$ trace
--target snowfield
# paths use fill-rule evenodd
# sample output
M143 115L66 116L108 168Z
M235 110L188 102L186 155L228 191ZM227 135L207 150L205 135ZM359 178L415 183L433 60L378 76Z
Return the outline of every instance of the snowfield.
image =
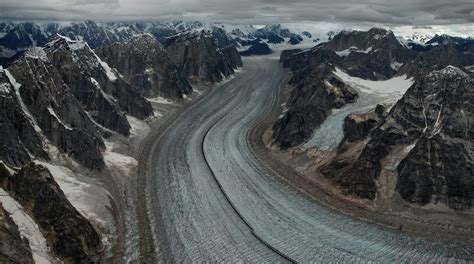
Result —
M413 79L407 77L406 75L395 77L391 79L381 81L377 81L367 80L351 76L346 73L340 69L336 68L335 74L344 82L359 91L370 94L375 94L381 96L387 96L391 95L396 96L403 95L413 83Z

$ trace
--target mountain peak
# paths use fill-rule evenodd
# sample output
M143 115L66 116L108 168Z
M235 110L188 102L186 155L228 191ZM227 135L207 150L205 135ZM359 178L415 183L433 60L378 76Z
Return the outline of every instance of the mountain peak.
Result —
M58 34L56 34L50 37L48 43L44 46L51 48L55 50L79 50L88 47L88 45L86 42L82 41L73 40L68 37Z

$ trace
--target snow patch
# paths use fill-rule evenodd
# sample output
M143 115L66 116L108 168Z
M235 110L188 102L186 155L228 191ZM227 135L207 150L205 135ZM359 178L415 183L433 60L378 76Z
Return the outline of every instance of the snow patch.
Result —
M92 77L91 76L91 81L99 90L100 88L100 86L98 82Z
M100 59L95 53L93 53L97 59L99 63L105 71L107 76L108 77L110 81L115 81L117 79L117 75L116 74L108 64Z
M57 121L67 129L70 130L72 130L72 128L62 122L61 120L56 114L54 110L55 109L51 109L53 108L49 106L50 107L47 107L48 110L51 115L57 119Z
M362 50L361 50L354 46L351 46L351 47L345 50L337 51L335 52L338 56L342 57L346 57L347 56L352 52L364 53L367 54L371 52L373 48L372 46L367 48L368 49Z
M49 253L45 238L41 232L38 226L34 221L25 211L22 206L7 193L4 189L0 188L0 202L3 206L5 210L9 213L12 219L18 227L20 233L23 237L27 238L30 246L35 263L40 264L52 263L52 259Z
M393 70L398 71L404 64L405 63L394 62L393 61L390 65Z
M146 99L150 102L161 104L173 104L173 101L170 100L162 97L155 97L153 98L148 98Z
M386 95L391 95L402 96L415 81L411 78L407 78L406 75L395 77L391 79L380 81L374 81L362 79L357 77L353 77L344 72L337 67L334 74L338 77L344 82L354 88L365 93L371 94Z

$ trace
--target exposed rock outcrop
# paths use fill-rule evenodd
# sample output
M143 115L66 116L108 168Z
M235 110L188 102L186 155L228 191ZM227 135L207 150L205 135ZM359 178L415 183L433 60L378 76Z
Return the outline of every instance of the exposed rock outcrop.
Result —
M96 55L85 42L77 41L73 41L65 37L59 36L54 36L44 49L50 61L56 68L64 82L71 88L76 98L95 121L104 127L124 135L129 135L130 126L125 116L125 112L139 119L145 119L153 114L151 105L139 92L138 90L132 87L121 77L119 73Z
M229 45L231 46L227 46L219 50L224 54L224 56L229 64L233 69L241 68L243 66L242 59L239 53L234 45Z
M281 53L279 61L282 65L285 69L286 68L290 67L290 58L295 54L302 52L302 50L300 49L292 49L290 50L283 50Z
M98 234L94 228L70 203L47 169L39 165L30 164L14 175L13 176L3 175L0 181L2 187L16 200L26 209L28 214L35 220L55 255L62 259L67 263L93 263L98 261L97 258L102 247L102 243Z
M291 36L288 42L289 44L294 45L300 44L303 40L304 39L300 36L295 34Z
M225 77L229 77L234 74L234 70L222 51L218 49L216 42L212 36L204 31L198 32L196 31L183 33L167 38L164 44L174 64L177 65L179 71L192 82L197 82L201 81L210 82L219 82Z
M93 169L101 169L105 166L101 152L105 146L93 123L74 96L70 89L63 81L56 69L51 63L45 53L40 47L27 52L25 56L16 61L6 72L10 82L11 94L16 94L17 103L22 111L29 114L31 119L29 121L37 125L36 135L30 139L23 138L22 144L38 146L38 141L34 138L46 137L48 141L86 167ZM22 127L17 125L12 125L12 133L23 133L17 129ZM26 163L23 159L21 164Z
M304 73L306 77L301 82L297 79L292 80L295 84L295 88L292 90L289 101L287 103L288 110L283 117L276 122L273 127L273 142L283 149L294 147L302 143L310 137L315 129L322 123L334 108L340 108L346 104L355 101L357 97L357 93L351 88L341 81L332 73L333 69L325 64L321 64L320 66Z
M243 51L240 52L240 55L244 56L261 55L265 55L272 54L273 52L268 45L268 44L261 42L255 42L257 43L252 43L250 47L247 50Z
M171 60L168 54L158 41L148 35L144 35L123 43L119 43L103 48L97 49L96 52L101 59L124 75L125 79L145 96L149 97L160 96L173 99L182 98L184 94L191 94L192 88L184 76L183 77Z
M44 151L42 139L38 134L31 119L23 110L15 87L11 84L9 79L5 70L0 65L0 118L1 122L0 131L2 135L9 135L0 137L0 158L8 165L12 167L18 167L30 163L30 154L43 159L48 159L48 154Z

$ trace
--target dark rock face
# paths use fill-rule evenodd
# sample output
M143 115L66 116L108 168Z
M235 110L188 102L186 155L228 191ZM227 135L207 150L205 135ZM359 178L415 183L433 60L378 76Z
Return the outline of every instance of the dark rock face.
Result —
M377 126L381 122L382 116L380 113L383 107L378 105L375 109L364 114L352 114L346 117L343 124L344 138L338 147L337 152L338 155L328 164L320 168L321 173L336 183L344 187L350 194L352 190L357 189L363 198L372 197L372 192L376 191L376 186L369 181L362 172L360 177L357 178L357 181L351 182L347 181L346 175L350 173L351 165L355 163L357 159L356 155L362 152L364 147L362 143L366 141L369 135ZM385 153L386 150L382 148L373 148L373 145L366 145L370 151L367 151L368 155L373 151L374 155L378 155L381 152ZM364 165L363 162L359 162L358 166L371 166L374 164L368 163ZM375 164L376 166L380 166L380 164Z
M263 43L259 42L251 45L247 50L239 52L241 53L239 54L243 56L260 55L265 55L272 54L273 52L266 43Z
M238 39L238 43L239 42L241 46L250 46L261 43L262 41L262 39L258 38L254 39L249 39L251 40L242 39Z
M285 40L281 37L275 34L270 34L272 35L268 36L268 43L279 44L284 42Z
M283 50L281 53L279 62L282 63L283 67L286 68L290 67L290 61L289 59L294 55L303 51L300 49L292 49L290 50Z
M292 34L288 42L288 43L292 45L296 45L302 42L303 40L304 39L300 36L295 34L293 36Z
M356 47L360 50L365 50L371 47L375 50L375 49L380 48L384 48L390 50L396 50L403 47L396 38L392 32L384 29L373 28L366 32L364 31L344 31L334 36L332 40L324 45L328 49L336 51L349 49L351 47Z
M312 37L311 33L307 31L303 31L301 34L302 36L306 36L308 38L312 38Z
M408 72L413 71L413 68L419 69L427 68L431 70L440 70L450 65L458 67L466 66L470 66L474 61L474 54L470 52L463 51L459 45L454 44L450 42L446 42L448 43L438 45L427 52L422 52L417 54L412 63L402 69ZM474 50L474 40L471 46Z
M226 46L236 45L237 43L226 31L225 29L213 26L211 32L210 32L212 37L216 40L218 48L222 49L223 48L228 47Z
M59 36L56 36L48 43L44 49L52 63L56 68L64 82L71 88L76 98L95 121L104 127L124 135L129 135L129 131L130 127L124 113L127 113L139 119L145 119L153 114L151 105L140 93L138 90L130 86L118 73L99 58L89 47L86 43L73 41L67 39Z
M143 36L135 38L125 43L118 43L108 47L97 49L96 52L101 59L124 75L125 79L145 96L148 97L161 96L174 99L183 97L183 94L191 94L192 88L186 79L181 74L159 42L149 35L143 35Z
M177 65L179 71L191 81L220 82L224 77L228 77L235 73L229 62L223 52L219 50L214 39L207 33L203 31L201 32L189 32L180 34L166 39L165 44L164 44L174 64Z
M44 51L38 48L38 52L43 52L40 56L45 57L34 57L28 53L22 58L16 61L8 70L21 86L17 88L22 101L37 123L42 133L51 143L86 167L93 169L101 169L105 166L101 152L105 146L93 123L87 114L82 108L67 85L63 82L55 67L49 62ZM26 143L30 140L25 139Z
M379 120L379 116L376 115L374 111L366 114L352 114L346 117L345 121L344 119L343 130L345 135L345 139L349 142L353 142L365 139L369 133L374 129L377 124Z
M1 203L0 204L0 263L20 263L31 264L35 263L32 257L32 253L27 240L22 238L18 229L18 227L13 221L10 216L8 212L5 211Z
M425 125L420 138L413 149L397 168L399 176L396 189L406 201L422 204L442 202L452 208L459 209L471 208L474 200L474 172L473 159L474 147L473 143L474 137L473 127L474 115L474 80L459 69L452 67L448 67L441 71L434 72L426 77L418 92L407 93L407 97L414 96L419 96L425 109Z
M273 36L278 36L284 38L289 38L291 37L293 33L291 33L289 29L283 27L279 24L274 24L276 25L268 25L263 28L256 30L250 37L265 39L269 39Z
M408 154L400 160L397 170L398 175L396 189L406 201L423 205L430 203L443 203L454 209L464 209L472 207L474 194L473 163L473 143L474 135L472 126L473 122L474 83L471 77L458 68L450 66L440 71L435 71L425 76L419 78L390 112L371 133L367 144L353 162L342 165L336 160L328 167L322 170L331 178L336 179L350 193L364 198L375 199L377 193L376 180L380 175L382 170L381 163L396 147L411 146L407 148Z
M230 45L219 50L222 52L228 63L233 69L241 68L243 65L241 57L237 49L234 45Z
M28 164L30 160L29 152L34 156L44 159L48 159L48 155L43 149L43 144L41 138L37 133L31 120L25 113L22 108L14 87L7 76L7 72L0 67L0 102L1 106L0 111L0 119L1 123L0 130L2 135L9 135L0 137L0 159L8 165L12 167L17 167Z
M39 165L30 164L11 177L7 176L0 179L3 188L16 200L24 207L39 226L48 243L52 250L56 255L67 263L84 263L97 262L97 257L102 246L99 235L93 227L70 203L47 169Z
M273 125L273 142L283 149L294 147L302 143L310 137L314 129L318 127L326 118L330 113L333 108L340 108L347 103L354 102L357 97L357 93L351 88L342 82L332 73L333 69L325 64L321 64L320 66L304 73L306 77L301 83L298 79L292 80L295 84L295 88L291 93L289 101L287 102L288 112Z

